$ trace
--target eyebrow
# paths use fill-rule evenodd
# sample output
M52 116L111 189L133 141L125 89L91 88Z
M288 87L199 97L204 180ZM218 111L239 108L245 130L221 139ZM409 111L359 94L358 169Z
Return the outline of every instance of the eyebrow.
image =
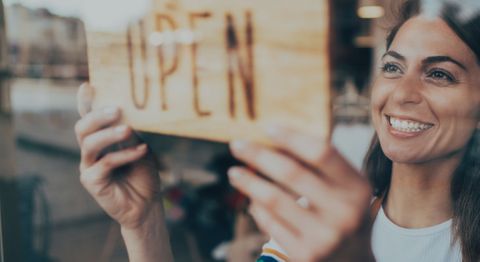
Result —
M456 60L448 56L431 56L433 57L428 57L423 60L422 63L425 64L431 64L445 62L450 62L455 64L464 70L467 71L467 69L463 64Z
M464 65L460 62L448 56L430 56L432 57L428 57L423 60L422 59L422 64L432 64L446 62L450 62L455 64L464 70L467 71L467 69L465 65ZM391 56L399 60L406 61L406 57L402 55L395 51L387 51L382 57L382 59L386 57L387 56Z
M404 61L406 61L406 58L402 55L397 52L393 51L387 51L382 57L382 59L386 57L387 56L391 56L397 59Z

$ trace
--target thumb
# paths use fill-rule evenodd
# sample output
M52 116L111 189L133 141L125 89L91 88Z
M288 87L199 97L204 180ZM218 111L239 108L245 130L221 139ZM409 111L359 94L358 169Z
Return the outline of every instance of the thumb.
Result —
M79 88L77 94L77 106L78 112L80 115L82 117L88 113L92 110L92 105L95 95L95 90L93 86L88 83L83 83Z

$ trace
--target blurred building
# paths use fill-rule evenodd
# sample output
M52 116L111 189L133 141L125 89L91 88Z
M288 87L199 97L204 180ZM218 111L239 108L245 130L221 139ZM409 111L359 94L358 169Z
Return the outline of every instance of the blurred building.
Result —
M46 9L37 9L33 10L18 4L14 4L6 7L5 13L8 38L10 43L9 48L9 59L12 66L11 70L14 76L19 77L64 78L73 78L84 79L88 76L86 46L86 39L84 25L80 19L55 15Z
M14 172L13 150L14 146L13 143L12 124L11 119L10 96L8 86L8 78L9 76L7 58L7 46L3 8L2 2L0 0L0 135L0 155L2 156L0 159L0 179L5 176L11 176Z

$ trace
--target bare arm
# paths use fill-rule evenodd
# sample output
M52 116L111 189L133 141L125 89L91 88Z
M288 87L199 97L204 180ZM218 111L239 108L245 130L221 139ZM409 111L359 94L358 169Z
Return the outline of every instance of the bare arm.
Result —
M126 245L130 261L135 261L148 262L153 261L172 262L174 261L171 249L168 232L165 223L163 214L163 207L160 203L152 209L157 209L152 213L152 217L140 227L136 229L131 229L122 227L121 229L122 235Z
M88 85L81 85L78 96L78 106L81 117L75 127L78 142L81 148L80 181L85 188L108 215L120 224L122 233L128 252L130 261L138 262L161 261L169 262L173 261L168 232L166 228L160 189L161 183L158 173L158 165L155 157L146 144L142 144L129 126L119 125L121 114L119 108L107 108L100 110L91 111L91 104L94 94L94 88ZM114 145L121 145L112 151Z

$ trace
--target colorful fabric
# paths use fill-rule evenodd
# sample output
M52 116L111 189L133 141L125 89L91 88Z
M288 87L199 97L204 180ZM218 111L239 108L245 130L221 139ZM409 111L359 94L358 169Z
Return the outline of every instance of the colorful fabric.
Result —
M264 255L261 256L261 257L256 260L256 262L278 262L281 261L276 259L276 258Z
M289 261L285 251L272 239L270 241L263 246L262 253L260 257L257 261L258 262L267 262L271 261L276 262L285 262Z

